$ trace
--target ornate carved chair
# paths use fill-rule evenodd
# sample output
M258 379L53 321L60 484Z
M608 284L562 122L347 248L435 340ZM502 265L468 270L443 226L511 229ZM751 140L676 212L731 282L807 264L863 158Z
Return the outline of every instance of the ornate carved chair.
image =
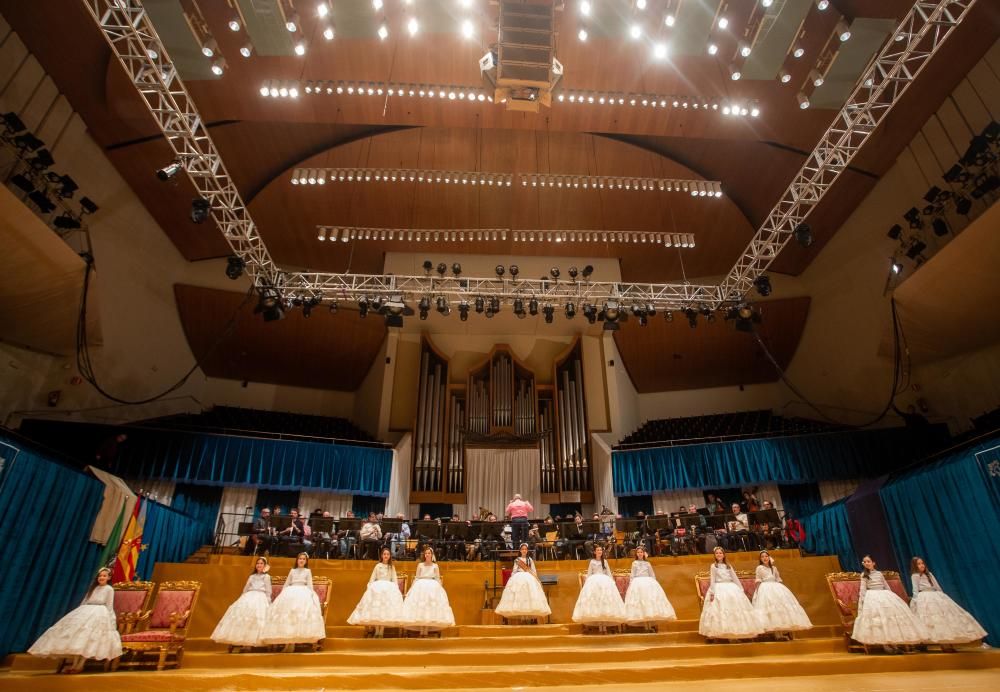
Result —
M114 607L119 634L128 634L133 630L138 619L148 610L154 587L154 583L149 581L137 581L133 582L118 582L113 585L114 592Z
M179 667L183 654L183 648L191 615L196 604L201 585L198 581L175 581L160 583L151 609L136 619L134 631L122 636L123 658L129 658L122 665L137 666L142 664L143 655L152 653L157 655L157 670L162 670L169 662ZM117 669L118 661L112 667Z
M748 598L752 599L756 586L755 576L754 573L746 570L737 570L737 575L740 581L744 591ZM707 571L697 573L695 579L695 583L700 603L704 606L704 600L709 588L711 581L710 573Z
M320 604L322 617L325 623L331 590L332 582L329 577L313 575L313 588L319 600ZM272 602L278 597L282 590L287 577L283 576L272 576L271 580L272 584ZM313 650L318 651L321 647L322 640L311 644Z
M844 630L845 644L849 652L862 651L869 654L869 646L858 642L851 637L855 620L857 616L861 574L857 572L838 572L826 574L826 579L839 613ZM891 571L883 571L883 575L891 590L901 597L905 602L909 603L909 597L897 572Z
M630 581L630 572L622 570L613 570L612 577L623 601ZM578 582L581 589L582 589L588 576L587 572L578 572ZM620 632L624 631L624 624L614 626ZM584 625L585 631L588 625Z

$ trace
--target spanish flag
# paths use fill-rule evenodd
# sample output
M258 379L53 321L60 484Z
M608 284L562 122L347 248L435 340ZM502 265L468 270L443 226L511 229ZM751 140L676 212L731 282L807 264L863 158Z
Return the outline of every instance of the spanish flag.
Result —
M117 557L114 565L112 578L113 582L132 581L135 576L136 565L142 544L143 532L143 527L146 511L145 500L140 496L137 500L135 507L122 536L122 541L118 550Z

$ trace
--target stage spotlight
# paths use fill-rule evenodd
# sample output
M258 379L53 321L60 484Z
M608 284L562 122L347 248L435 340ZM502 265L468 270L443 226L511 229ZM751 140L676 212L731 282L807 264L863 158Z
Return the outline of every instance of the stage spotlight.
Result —
M664 312L664 318L666 322L672 322L673 320L673 312L668 310Z
M430 308L430 299L426 296L420 299L418 306L419 316L419 320L427 320Z
M44 170L55 164L54 160L50 152L46 149L40 149L33 158L28 159L28 163L37 170Z
M651 316L656 316L656 310L655 306L651 303L650 303L645 306L646 315Z
M501 305L499 297L491 297L489 303L489 311L491 311L495 314L498 314L501 310Z
M502 265L496 265L495 270L496 276L501 278L504 274L506 270L504 266Z
M976 179L977 187L971 192L971 196L975 199L979 199L986 195L991 193L1000 188L1000 177L994 174L980 176Z
M171 179L184 169L183 164L179 161L175 161L170 164L156 171L157 178L162 181L166 181Z
M459 312L460 320L464 322L468 320L469 312L469 303L463 299L459 304Z
M902 227L898 224L894 224L890 229L887 234L888 237L892 239L897 240L901 237Z
M64 230L74 230L82 228L79 220L67 212L64 212L63 214L53 219L53 224L57 229Z
M358 301L359 313L360 318L366 318L368 313L369 307L369 303L366 297L362 296Z
M948 171L944 173L943 178L946 182L953 183L965 183L968 179L969 175L962 166L961 164L954 164Z
M515 298L513 302L513 312L519 319L523 319L527 316L525 311L523 299L519 298Z
M462 271L462 267L460 263L456 262L452 264L452 271L453 273L456 277L460 275Z
M608 301L604 303L603 308L597 318L602 319L602 314L604 324L603 329L609 331L616 331L621 328L618 321L621 314L621 310L619 304L615 301Z
M968 215L971 210L972 203L970 199L963 196L955 197L955 212L961 215Z
M24 134L19 135L14 138L15 146L22 151L36 151L44 146L44 142L29 132L25 132Z
M450 312L450 306L447 300L444 296L438 296L436 303L436 308L440 315L447 316Z
M926 248L926 243L918 239L914 239L908 250L907 248L906 256L911 259L917 259Z
M52 182L59 184L60 188L58 192L59 197L66 199L70 199L79 188L75 181L68 175L54 175L51 172L47 174Z
M568 302L565 307L565 317L568 319L573 319L576 314L576 308L573 302Z
M235 255L227 257L227 266L225 272L227 277L231 280L238 280L242 275L245 268L245 262L239 257Z
M913 207L903 215L904 219L907 220L911 229L919 229L923 227L923 223L919 215L919 210L915 207Z
M763 297L770 295L772 289L769 277L766 275L760 275L753 281L753 285L759 295Z
M482 314L485 306L485 302L484 298L480 296L481 297L476 297L474 302L475 306L475 310L477 314Z
M560 277L560 272L559 268L555 267L551 267L549 272L552 278L556 280Z
M554 307L550 304L545 304L542 310L544 315L544 319L545 323L550 324L553 322L554 314Z
M640 326L643 327L647 326L648 318L645 312L643 312L638 315L638 321Z
M597 316L597 311L595 306L589 303L584 303L582 307L582 311L584 316L590 324L595 324Z
M191 221L196 224L201 224L209 218L209 214L211 207L210 201L202 197L198 197L192 200L190 214Z
M510 265L509 270L510 273L512 277L516 279L519 273L519 269L518 265L514 264L515 265Z
M691 328L697 328L697 311L690 307L683 310L686 317Z
M44 192L39 190L35 190L28 195L28 199L37 206L40 212L45 214L50 213L55 210L55 206Z
M938 201L938 198L941 194L942 190L937 186L932 186L925 194L923 198L925 201L932 204Z
M575 281L579 273L577 266L572 266L568 269L568 273L571 279Z
M280 320L284 318L284 307L281 302L280 298L276 295L268 293L261 293L258 304L254 310L254 314L261 314L264 321L267 322Z
M319 304L320 300L314 296L304 301L302 308L302 313L304 318L308 318L311 316L313 308ZM395 326L397 325L388 325L391 326ZM401 324L397 326L403 326Z
M488 320L493 318L495 314L493 310L489 307L488 306L485 312L485 316Z
M940 237L944 236L948 234L949 230L948 226L944 219L937 217L932 221L932 227L935 234Z
M94 214L100 208L90 198L85 196L79 200L81 207L81 216L83 215Z
M813 238L810 225L806 223L800 223L794 229L793 234L797 242L803 247L809 247L813 242Z
M7 112L2 115L6 134L11 135L25 130L26 126L16 113L12 112Z
M587 280L593 273L594 269L592 265L585 265L581 272L584 279Z
M897 275L901 274L904 268L903 265L897 258L893 257L891 260L890 268L892 273Z
M447 270L447 265L443 262L439 262L436 268L437 273L443 278L443 277Z
M429 274L433 268L433 263L429 260L425 260L422 264L422 268L424 269L425 273Z
M21 174L16 174L11 177L10 182L16 187L26 193L29 193L35 190L35 187L31 180Z
M338 305L337 301L333 300L329 305L329 313L332 314L337 314L338 310Z
M537 316L539 309L539 304L536 298L531 298L529 301L529 314L532 316Z

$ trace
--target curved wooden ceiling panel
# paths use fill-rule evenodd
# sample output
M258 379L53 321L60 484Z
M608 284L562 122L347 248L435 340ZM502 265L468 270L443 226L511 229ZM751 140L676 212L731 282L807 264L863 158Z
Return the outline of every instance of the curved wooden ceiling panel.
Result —
M683 315L675 314L673 321L668 322L660 315L650 318L646 327L642 327L635 318L629 318L614 335L615 342L631 380L639 393L684 390L774 382L780 378L757 344L752 334L735 330L733 323L719 319L709 323L700 315L697 327L692 329ZM786 368L795 352L805 325L810 302L808 296L756 303L763 321L755 327L770 351L782 368Z
M358 388L375 360L386 334L383 319L377 317L361 320L355 310L332 314L325 308L316 310L310 318L304 318L301 310L289 311L284 320L267 323L253 313L255 300L246 301L241 293L177 284L175 294L179 315L190 347L206 375L226 379L345 391L353 391ZM235 327L226 334L224 330L236 314Z

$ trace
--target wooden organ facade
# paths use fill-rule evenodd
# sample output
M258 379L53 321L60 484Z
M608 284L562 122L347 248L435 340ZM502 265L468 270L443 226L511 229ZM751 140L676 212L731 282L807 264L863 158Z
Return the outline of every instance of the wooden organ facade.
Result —
M535 372L519 360L505 343L496 345L484 361L471 368L464 382L451 382L448 359L425 336L422 340L413 440L410 502L465 504L466 478L465 452L467 448L533 448L539 451L538 480L543 503L593 502L591 455L580 341L576 341L553 362L553 384L540 384Z

